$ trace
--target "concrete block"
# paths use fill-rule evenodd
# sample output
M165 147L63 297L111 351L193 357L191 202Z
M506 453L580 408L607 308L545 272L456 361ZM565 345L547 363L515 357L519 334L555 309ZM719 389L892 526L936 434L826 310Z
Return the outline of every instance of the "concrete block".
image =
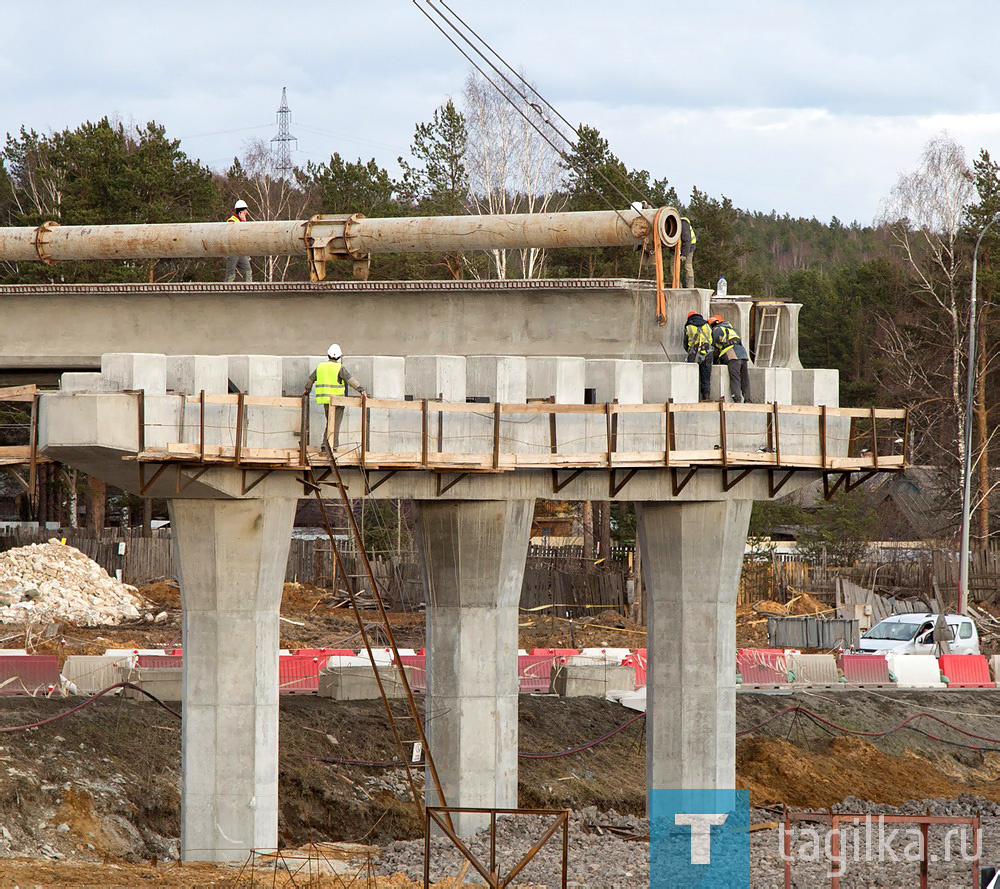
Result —
M635 690L636 672L635 667L616 665L606 662L585 664L572 663L554 665L552 676L552 691L562 697L589 696L603 696L610 690Z
M821 685L838 684L840 676L834 654L793 654L788 655L788 670L793 676L792 681L794 685Z
M321 361L325 360L325 356L297 356L281 356L282 374L282 395L286 397L296 397L300 396L310 375Z
M121 679L140 686L144 690L164 701L182 701L182 667L158 667L156 668L139 668L125 671ZM124 698L154 703L142 693L133 689L123 689ZM239 668L234 664L234 670Z
M723 397L727 402L732 400L729 379L728 367L724 365L713 365L710 394L713 400L718 400Z
M228 393L228 360L222 356L186 355L186 356L166 356L166 388L179 394L196 395L202 391L213 394Z
M797 369L792 371L792 404L835 407L839 406L839 371L835 369Z
M131 390L144 389L148 395L166 394L166 360L164 354L144 353L106 353L101 357L101 373L117 388L123 390Z
M273 397L282 396L282 361L280 357L271 355L228 355L228 378L241 392L251 395Z
M319 696L340 700L362 700L379 698L380 694L373 670L370 666L338 666L321 669L319 679ZM379 676L388 697L401 698L405 696L405 690L398 673L393 667L379 667ZM405 666L407 681L412 682L412 667Z
M527 362L527 399L544 399L554 396L557 404L583 404L586 374L586 360L578 357L528 357Z
M511 403L525 403L527 396L527 367L526 358L519 356L470 356L466 363L467 382L466 383L467 397L487 398L490 402Z
M944 688L945 684L941 679L937 658L932 655L899 655L890 653L887 657L890 673L894 677L898 687L923 688Z
M770 367L760 368L750 367L750 377L752 398L755 403L769 403L792 404L792 373L790 369L785 367ZM728 370L721 367L717 370L723 370L728 376ZM728 390L728 377L725 383Z
M406 359L399 356L352 356L343 358L343 364L359 384L374 398L403 400L405 393L405 373ZM348 389L347 395L356 395L353 390Z
M586 361L585 386L595 390L595 401L600 404L617 400L620 404L641 404L643 400L643 366L641 361L618 359L594 359Z
M110 380L99 372L71 372L60 375L60 391L67 392L97 392L118 391L118 387Z
M664 403L671 399L676 403L695 403L699 402L698 381L698 365L693 362L643 362L643 402L648 403Z
M447 402L464 402L466 397L466 360L465 356L440 355L413 355L405 357L405 395L418 399L440 399Z

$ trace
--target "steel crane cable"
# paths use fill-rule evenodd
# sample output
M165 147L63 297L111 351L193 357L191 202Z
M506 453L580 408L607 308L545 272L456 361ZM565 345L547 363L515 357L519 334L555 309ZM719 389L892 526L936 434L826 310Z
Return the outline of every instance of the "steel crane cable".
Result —
M418 0L412 0L414 5L469 62L483 77L497 91L558 155L570 168L580 172L579 168L525 112L500 87L429 13L419 4ZM526 104L533 108L558 136L569 145L573 144L564 134L541 114L537 106L510 81L447 17L434 5L433 0L426 0L428 5L459 37L497 73ZM587 158L583 158L590 170L599 176L627 203L631 202L628 196L591 161ZM628 224L621 212L605 195L601 194L602 198L627 226Z
M529 90L549 109L577 136L578 140L592 149L598 148L595 144L584 138L583 134L546 99L535 86L525 79L523 75L511 66L505 58L469 24L443 0L437 0L456 20ZM573 144L558 127L547 118L537 103L533 102L525 95L517 92L555 132L569 144ZM644 200L651 203L649 196L642 193L636 184L630 180L631 184ZM607 183L613 187L612 182Z

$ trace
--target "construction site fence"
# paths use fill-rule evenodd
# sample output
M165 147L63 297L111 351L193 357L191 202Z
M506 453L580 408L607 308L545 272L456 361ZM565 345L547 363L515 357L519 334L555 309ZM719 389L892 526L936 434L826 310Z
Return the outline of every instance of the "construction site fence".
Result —
M959 568L959 549L932 545L922 548L910 544L899 547L881 546L873 549L871 557L848 566L829 565L823 558L769 558L754 554L745 560L739 588L739 605L765 600L786 603L804 592L833 607L838 580L846 580L866 589L874 589L884 595L901 595L921 599L929 605L939 602L947 608L955 607L957 599ZM1000 544L993 543L988 546L974 549L971 553L969 588L972 600L989 603L996 602L1000 596Z
M614 547L608 560L585 557L582 547L529 546L520 606L566 617L584 616L608 607L624 612L628 604L631 547ZM17 529L0 536L0 551L55 539L64 540L101 565L109 575L136 586L176 577L169 529L154 530L148 537L134 530L107 529L100 534L91 529L65 529L57 530ZM369 581L358 552L345 544L341 552L348 578L336 576L333 554L326 538L306 539L292 538L284 581L315 585L345 596L348 579L363 598L371 594ZM372 569L386 605L393 611L419 611L425 601L422 571L415 553L369 553Z

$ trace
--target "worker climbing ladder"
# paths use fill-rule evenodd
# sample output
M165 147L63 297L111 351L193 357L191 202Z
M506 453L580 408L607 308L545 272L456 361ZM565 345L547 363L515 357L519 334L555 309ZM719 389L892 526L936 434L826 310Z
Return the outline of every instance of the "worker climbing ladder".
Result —
M781 304L777 303L757 303L758 319L754 364L758 367L773 367L775 347L777 339Z

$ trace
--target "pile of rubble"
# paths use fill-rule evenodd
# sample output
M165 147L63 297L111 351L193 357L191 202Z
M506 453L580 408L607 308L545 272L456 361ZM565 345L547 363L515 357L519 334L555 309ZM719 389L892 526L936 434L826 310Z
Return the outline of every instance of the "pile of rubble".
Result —
M136 588L111 578L102 567L78 550L54 539L45 544L34 544L9 550L0 555L0 622L61 621L83 626L117 625L126 620L139 618L141 604Z

